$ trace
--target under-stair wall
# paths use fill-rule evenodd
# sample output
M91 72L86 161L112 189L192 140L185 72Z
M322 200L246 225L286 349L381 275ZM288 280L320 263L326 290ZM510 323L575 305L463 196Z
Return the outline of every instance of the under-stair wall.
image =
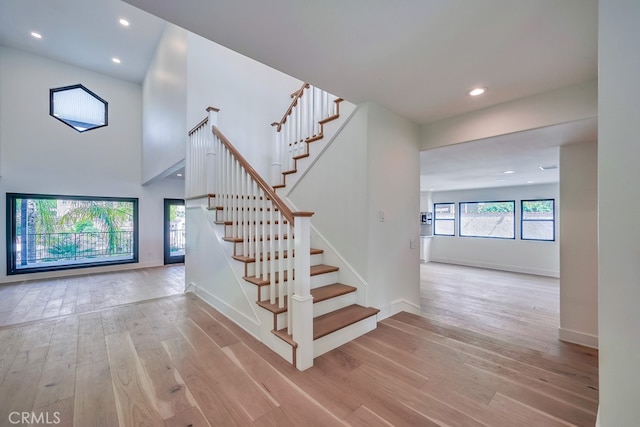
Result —
M419 139L418 126L375 104L361 104L331 143L308 171L287 193L287 197L294 206L301 206L314 211L313 228L328 240L336 251L367 284L365 305L380 308L379 320L400 311L419 312Z

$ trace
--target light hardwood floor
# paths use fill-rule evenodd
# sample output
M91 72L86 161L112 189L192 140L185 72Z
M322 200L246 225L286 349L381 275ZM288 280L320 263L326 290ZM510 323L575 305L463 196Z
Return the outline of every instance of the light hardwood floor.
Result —
M557 318L557 281L533 277L435 264L421 265L424 317L402 313L382 321L376 330L315 360L315 367L301 373L193 295L178 295L0 328L0 425L5 425L11 411L59 412L60 425L91 426L225 426L229 425L284 426L378 425L461 426L593 426L598 403L597 351L558 342L553 324Z
M50 279L17 282L0 285L0 326L15 324L72 314L79 314L124 304L184 293L184 264L176 264L167 266L97 274L88 274Z

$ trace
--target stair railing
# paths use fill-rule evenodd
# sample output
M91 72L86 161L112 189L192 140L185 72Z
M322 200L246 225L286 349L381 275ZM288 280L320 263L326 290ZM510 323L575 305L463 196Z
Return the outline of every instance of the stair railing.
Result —
M187 195L207 194L214 205L209 207L222 212L215 218L230 227L234 242L234 254L254 259L255 277L269 283L269 302L283 307L287 299L287 332L297 344L295 363L298 369L303 370L313 365L313 298L310 293L310 218L313 214L309 212L293 212L229 141L217 127L217 109L209 107L208 117L197 125L190 133L190 143L187 151L186 174Z
M323 138L323 124L339 116L339 105L342 99L323 90L304 82L300 89L291 94L292 102L280 121L272 123L274 130L272 177L274 185L280 184L282 180L282 172L295 170L295 159L307 154L307 143Z

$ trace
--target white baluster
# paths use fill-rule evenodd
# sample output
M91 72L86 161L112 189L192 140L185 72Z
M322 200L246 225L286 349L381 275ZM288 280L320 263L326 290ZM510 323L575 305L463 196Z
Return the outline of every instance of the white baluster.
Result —
M283 229L284 231L282 211L277 213L278 222L277 227L278 240L277 244L278 252L278 269L280 282L278 295L280 308L284 307L284 298L286 289L285 284L284 275L285 271L284 262L284 236ZM287 278L291 281L291 276Z
M255 270L256 268L255 277L261 277L263 271L262 267L261 252L262 254L259 238L261 226L260 225L260 220L261 216L259 208L260 210L262 195L262 190L258 187L256 194L257 198L255 202L255 226L254 230L255 230L253 238L255 247L254 255L255 257ZM255 185L257 186L257 182Z
M248 212L250 200L249 198L248 181L248 174L243 168L242 173L242 192L241 190L242 198L242 229L243 245L243 249L242 256L248 256L249 252L248 229L249 226L248 221Z
M292 321L293 317L291 313L292 307L291 302L291 298L293 294L294 282L294 258L295 254L294 249L294 240L293 229L292 224L288 222L286 228L288 237L287 242L287 274L288 278L287 285L288 309L287 320L287 333L291 335L292 333Z
M262 226L261 235L257 237L260 239L260 240L263 263L263 280L269 280L269 265L268 261L267 240L266 238L268 230L268 217L267 206L268 202L266 193L263 192L263 199L261 202L262 222ZM274 288L271 285L270 288Z
M275 274L277 270L276 265L275 254L275 250L276 246L274 243L275 239L274 218L274 213L275 207L271 199L269 205L269 226L268 228L269 232L267 236L263 236L263 238L266 242L268 237L269 247L269 263L270 285L270 303L275 305L276 291L277 287L276 283L276 276ZM283 279L280 277L280 281Z

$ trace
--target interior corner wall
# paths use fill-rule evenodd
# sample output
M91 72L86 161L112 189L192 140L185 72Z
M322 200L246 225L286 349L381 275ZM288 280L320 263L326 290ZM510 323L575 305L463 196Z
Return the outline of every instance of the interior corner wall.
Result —
M186 155L187 127L186 117L187 101L187 31L171 24L166 25L146 74L142 89L143 105L142 166L142 182L147 183L161 176L169 169L183 161Z
M195 34L188 32L187 41L188 50L187 71L187 124L190 129L207 116L206 108L211 106L220 109L218 116L218 126L222 132L262 177L269 181L272 160L273 130L271 123L280 121L291 102L290 94L299 89L302 84L301 81Z
M560 247L560 323L559 336L563 340L598 348L598 291L597 186L598 166L597 141L560 146L560 195L562 202L562 209L560 213L560 239L562 243Z
M520 225L519 216L516 216L516 239L503 239L460 237L457 220L455 236L433 236L430 248L430 261L440 262L554 277L559 277L560 272L559 255L560 243L558 239L554 241L533 241L520 239ZM558 213L564 209L564 202L559 199L559 184L546 184L542 185L533 185L476 189L441 192L432 192L432 203L456 203L456 213L461 202L515 200L517 213L520 209L520 200L555 198L556 220L556 236L558 236Z
M598 265L599 394L599 426L604 427L631 426L640 424L640 406L637 401L640 394L640 306L640 207L640 147L637 142L640 131L640 104L637 97L640 92L640 55L637 42L640 38L640 2L633 0L608 0L599 2L599 36L598 173Z
M419 296L420 282L419 261L420 257L419 248L420 171L419 158L419 126L376 104L368 103L367 142L368 194L368 212L366 218L368 225L368 262L367 275L369 305L380 308L382 316L394 314L397 310L393 305L402 300L402 309L410 307L419 308L420 303Z
M141 184L142 91L140 86L80 68L9 48L0 47L0 108L3 113L0 117L1 166L3 173L0 183L0 241L6 242L6 192L64 195L131 197L139 198L139 263L59 272L6 276L6 244L0 244L0 282L24 280L37 277L86 273L90 271L113 270L163 264L162 198L183 198L185 182L177 180L165 180L144 188ZM109 125L81 134L49 115L49 89L82 83L105 100L109 106Z

